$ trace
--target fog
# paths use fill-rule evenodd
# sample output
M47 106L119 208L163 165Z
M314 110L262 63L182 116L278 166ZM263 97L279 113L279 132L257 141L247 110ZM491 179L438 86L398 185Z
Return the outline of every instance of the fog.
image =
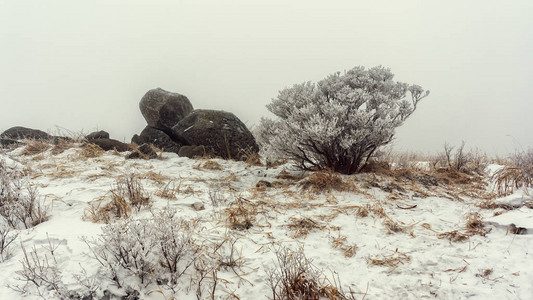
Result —
M420 85L432 93L419 104L416 112L398 130L394 144L395 150L433 153L441 150L444 143L459 144L463 139L469 147L477 147L488 153L500 155L533 146L533 105L530 88L533 81L533 2L527 1L194 1L4 1L0 0L0 130L19 125L49 131L89 132L102 129L110 132L111 137L129 142L132 135L141 131L146 124L137 105L146 91L157 87L187 95L194 107L231 111L250 127L256 126L262 116L271 117L265 106L285 87L306 81L317 81L336 71L343 71L359 65L370 67L381 65L391 68L396 80Z

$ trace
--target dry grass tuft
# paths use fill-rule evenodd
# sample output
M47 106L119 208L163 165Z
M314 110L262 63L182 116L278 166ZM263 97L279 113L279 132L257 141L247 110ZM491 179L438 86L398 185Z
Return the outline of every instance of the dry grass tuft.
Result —
M506 203L498 203L496 202L492 199L484 199L477 203L476 204L477 207L484 209L491 209L493 210L495 209L512 210L516 208Z
M524 166L516 167L507 166L502 168L494 173L492 177L496 184L496 190L499 195L507 195L511 193L515 190L523 187L525 188L533 186L533 165L528 165Z
M328 279L323 280L324 274L313 266L312 261L306 258L302 248L298 249L294 251L287 248L281 248L276 251L277 263L275 267L266 270L267 276L267 280L271 288L273 299L285 299L289 300L303 299L316 300L320 299L341 300L355 300L354 292L350 289L346 294L341 287L339 278L333 280L333 283Z
M295 232L293 236L295 238L304 237L308 235L312 230L317 229L324 229L325 227L326 226L308 217L298 218L294 217L290 217L290 222L287 226L292 230Z
M73 147L74 147L74 143L72 141L61 138L60 137L57 141L57 142L51 151L51 154L56 155L60 154L69 149Z
M291 174L285 170L283 170L275 177L278 179L286 180L297 181L301 179L301 178L298 177Z
M387 218L383 223L388 232L388 234L403 232L405 232L405 231L407 227L398 223L390 218Z
M24 149L22 150L21 155L25 155L28 156L33 155L40 154L46 151L51 148L50 144L46 142L35 140L28 140Z
M332 245L334 248L341 249L343 252L345 256L349 258L354 256L357 252L358 247L355 244L351 245L346 245L347 240L347 236L341 236L339 233L339 236L335 238L332 239Z
M440 233L436 236L440 239L446 238L453 242L460 242L466 240L472 236L468 233L462 232L458 230L454 230L448 232Z
M261 156L257 153L251 153L253 154L243 156L245 157L245 162L247 165L254 166L263 166L263 164L261 161Z
M222 170L222 166L217 162L212 160L207 160L207 161L194 167L196 169L215 170Z
M439 239L446 238L453 242L458 242L463 241L468 239L474 235L484 236L491 231L491 228L487 229L484 224L481 217L478 213L470 213L466 218L466 222L465 226L463 230L455 230L447 232L441 233L437 235Z
M171 181L170 181L160 189L155 192L155 195L162 198L173 200L177 199L176 193L176 189L173 184L171 187Z
M166 181L169 181L171 178L167 176L163 175L159 172L160 173L156 173L152 171L149 171L145 173L140 175L139 178L142 179L146 179L151 180L160 184L162 184Z
M144 189L140 181L135 175L131 174L124 179L116 181L116 187L109 191L109 195L100 197L91 202L89 206L85 211L84 215L84 219L89 220L96 223L99 222L109 223L116 219L125 218L129 217L133 208L135 208L139 212L142 207L150 205L150 198L145 193Z
M81 146L80 151L78 151L78 156L82 159L94 158L102 156L105 152L102 148L94 144L85 144Z
M325 191L330 192L334 190L337 191L343 191L347 189L347 184L343 182L343 181L340 175L330 170L323 171L317 171L312 173L304 180L300 184L303 190L309 190L315 193L319 193Z
M257 207L248 200L240 197L235 201L233 201L225 211L227 215L227 221L230 228L237 230L245 230L251 228L254 224L257 212Z
M370 257L370 255L367 259L367 262L372 265L389 267L389 273L393 271L399 267L399 265L403 264L410 261L410 257L409 256L405 254L400 252L396 249L397 250L393 253L389 255L383 255L376 257Z
M481 236L484 236L491 231L491 228L487 229L484 224L482 218L479 214L480 213L470 213L466 218L466 225L465 227L468 233L472 235L476 235L477 234Z

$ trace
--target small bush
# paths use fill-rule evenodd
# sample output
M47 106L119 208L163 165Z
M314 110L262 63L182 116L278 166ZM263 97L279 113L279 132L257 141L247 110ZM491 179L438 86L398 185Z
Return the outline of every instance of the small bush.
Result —
M108 278L116 283L118 287L133 286L139 289L146 287L153 283L166 284L171 287L179 283L179 279L194 263L198 257L198 250L191 237L191 227L186 222L175 217L175 211L165 210L148 219L135 220L127 219L104 227L102 233L96 240L85 240L91 251L95 260L103 266Z
M26 228L30 228L39 224L47 220L49 216L49 207L45 206L44 202L40 196L37 187L30 182L20 171L8 168L4 161L0 161L0 218L3 218L8 225L15 229Z
M9 259L12 255L10 245L15 241L18 236L18 232L11 232L11 228L5 225L0 225L0 262L2 262Z
M256 132L256 138L263 151L274 158L291 158L295 165L305 170L322 170L327 168L343 174L352 174L360 171L362 167L378 148L391 142L398 127L415 111L419 102L430 93L417 85L410 85L392 80L394 76L389 69L380 66L368 69L360 66L343 73L338 72L329 76L316 84L309 82L295 85L280 91L279 95L267 107L277 118L273 120L263 118ZM411 93L408 100L407 92Z

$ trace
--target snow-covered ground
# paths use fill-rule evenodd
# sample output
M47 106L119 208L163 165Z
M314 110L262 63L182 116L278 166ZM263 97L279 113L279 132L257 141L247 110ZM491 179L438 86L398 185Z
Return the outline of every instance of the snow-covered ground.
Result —
M341 177L349 187L344 191L316 192L301 188L308 174L291 169L289 165L267 168L239 162L218 160L193 160L166 153L156 160L128 160L122 155L110 152L94 158L83 158L80 148L72 148L54 156L49 151L33 156L20 155L21 149L0 152L0 158L8 166L26 172L32 185L37 187L42 200L50 207L50 219L30 229L18 230L19 234L11 246L12 257L0 263L0 299L41 298L32 284L27 285L25 295L15 290L25 284L21 279L24 255L34 249L44 257L53 247L55 260L52 264L59 270L62 284L70 290L84 294L84 288L78 279L83 275L97 283L97 298L107 297L108 291L121 292L107 276L82 237L91 241L102 233L103 223L93 223L85 216L91 203L109 196L117 181L133 174L138 177L151 200L150 206L132 213L132 218L149 218L161 210L173 208L179 218L192 221L195 241L206 251L215 251L216 245L222 245L218 251L220 256L215 293L216 299L265 299L273 297L266 271L276 267L276 253L281 246L296 250L301 247L312 264L333 282L338 278L344 291L353 290L355 299L533 299L533 273L531 252L533 248L533 210L524 206L513 210L479 208L476 204L486 200L473 198L466 185L453 187L426 185L416 182L396 181L391 177L363 174ZM198 273L196 268L190 267L173 293L153 283L143 288L139 297L145 299L197 299ZM455 231L466 232L466 218L478 212L488 231L484 236L475 234L462 241L451 241L442 234ZM248 229L230 223L231 209L240 206L250 214ZM531 192L520 190L495 202L516 204L531 200ZM211 299L212 275L204 280L206 285L200 298ZM525 235L511 234L508 229L511 223L529 230ZM54 298L55 292L40 288L43 298ZM260 180L272 182L274 187L255 187ZM176 199L163 198L165 187L175 195ZM201 201L206 208L198 211L190 205ZM278 178L287 172L295 178Z

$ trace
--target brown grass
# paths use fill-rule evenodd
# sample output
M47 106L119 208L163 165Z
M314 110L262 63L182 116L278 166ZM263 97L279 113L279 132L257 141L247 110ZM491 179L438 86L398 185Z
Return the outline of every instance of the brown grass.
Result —
M295 176L291 174L285 170L283 170L275 177L278 179L287 180L296 181L302 179L299 177Z
M410 261L410 257L407 255L396 250L395 252L389 255L382 255L375 257L370 257L370 255L367 259L368 264L379 266L384 266L389 267L389 273L393 271L399 267L399 265L403 264Z
M506 166L500 169L493 174L492 178L496 184L496 190L499 195L507 195L511 193L516 189L524 187L529 187L533 186L533 165L526 165L518 167L510 166Z
M472 235L476 235L484 236L491 231L491 228L487 229L484 224L482 218L479 214L480 213L470 213L466 218L466 223L465 227L468 233Z
M257 153L252 153L252 154L244 156L245 160L244 160L247 165L254 166L263 166L263 164L261 161L261 156Z
M291 217L290 219L290 223L287 225L290 229L294 231L294 233L293 237L295 238L304 237L308 235L309 233L315 229L324 229L326 226L308 217L296 218L298 217Z
M208 160L203 163L204 164L199 164L193 167L193 168L197 169L214 170L222 170L222 166L217 162L212 160Z
M98 146L94 144L85 144L81 146L80 151L78 151L79 158L83 159L94 158L102 156L105 152L103 149Z
M468 239L474 235L484 236L492 230L490 228L486 228L482 220L481 216L477 213L470 213L466 218L466 223L464 229L460 230L455 230L447 232L437 234L439 239L446 238L453 242L458 242L463 241Z
M246 199L239 197L229 205L229 207L224 210L227 216L227 221L230 228L237 230L246 230L252 227L256 219L257 210L256 206Z
M95 200L90 203L84 214L84 219L94 222L101 222L108 223L116 219L125 218L129 217L133 208L135 208L139 212L142 207L150 205L150 198L145 193L144 189L139 179L134 175L130 174L123 179L117 180L115 188L109 191L109 194L95 199Z
M74 143L60 138L61 139L58 139L57 143L53 148L52 147L51 154L56 155L60 154L74 146Z
M324 171L318 171L314 172L301 182L300 184L303 190L308 190L315 193L325 192L338 191L343 191L347 189L347 184L343 182L343 181L340 175L330 170L326 170Z
M33 155L40 154L46 151L51 148L50 144L46 142L35 140L28 140L24 149L22 150L21 155L25 155L28 156Z
M146 179L151 180L160 184L162 184L166 181L169 181L171 178L165 175L162 175L161 172L157 173L156 173L152 171L149 171L145 173L140 175L139 176L140 179Z
M347 240L347 236L341 236L340 233L338 237L332 239L332 245L334 248L341 249L343 252L344 256L349 258L355 256L357 252L358 247L354 244L352 245L348 245L346 244Z

